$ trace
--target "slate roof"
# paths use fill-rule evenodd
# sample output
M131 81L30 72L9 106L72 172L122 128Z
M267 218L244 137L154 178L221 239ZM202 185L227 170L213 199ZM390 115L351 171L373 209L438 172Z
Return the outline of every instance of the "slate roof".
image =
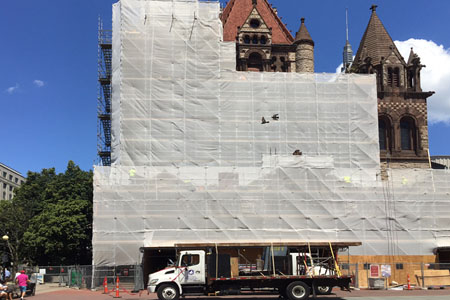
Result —
M311 43L314 44L314 43L306 27L304 18L301 18L301 24L299 30L296 35L295 39L295 43L302 41L306 41Z
M394 51L403 61L403 59L390 36L379 18L376 13L376 7L375 4L372 8L372 14L365 32L362 38L357 52L354 61L354 63L358 64L364 61L365 57L371 57L374 65L378 64L382 59L382 57L386 58Z

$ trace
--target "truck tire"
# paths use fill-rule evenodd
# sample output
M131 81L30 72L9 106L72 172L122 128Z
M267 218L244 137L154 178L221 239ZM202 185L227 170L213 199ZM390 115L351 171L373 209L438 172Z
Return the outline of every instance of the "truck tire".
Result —
M305 283L301 281L296 281L289 284L286 289L286 296L291 300L303 300L308 298L310 294L310 287Z
M320 295L327 295L331 294L333 287L331 286L317 286L316 289L316 293Z
M177 286L173 284L163 284L158 288L157 293L157 295L159 300L178 300L180 296L180 294Z

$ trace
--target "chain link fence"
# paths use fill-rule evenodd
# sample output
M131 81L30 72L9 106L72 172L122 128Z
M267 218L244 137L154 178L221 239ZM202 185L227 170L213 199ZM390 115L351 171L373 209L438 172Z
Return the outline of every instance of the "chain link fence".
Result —
M340 264L340 271L345 275L350 275L355 276L352 285L355 288L386 289L391 288L405 288L408 284L408 277L411 288L436 288L450 286L450 263L423 263L397 262L389 263L369 262L367 263L344 263ZM47 283L57 283L61 286L67 286L77 288L98 289L102 289L105 279L109 290L114 289L118 278L120 283L120 288L129 291L138 291L144 289L144 277L143 270L141 265L118 266L113 267L97 266L85 265L87 266L39 266L39 272L45 274L38 276L38 282Z
M61 286L67 286L77 288L97 289L103 287L105 279L109 289L115 287L117 279L119 279L121 289L125 289L131 291L138 291L144 289L142 265L115 266L111 267L86 265L84 266L40 266L39 271L42 275L38 276L40 283L57 283Z

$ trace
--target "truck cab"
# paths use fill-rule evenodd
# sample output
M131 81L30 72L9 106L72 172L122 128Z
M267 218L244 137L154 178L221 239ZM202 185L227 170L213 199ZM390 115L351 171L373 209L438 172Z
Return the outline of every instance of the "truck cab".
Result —
M205 251L201 250L194 250L190 251L181 251L176 263L175 266L169 267L149 275L148 291L152 293L157 292L160 299L177 299L182 294L184 289L193 289L202 290L206 282Z

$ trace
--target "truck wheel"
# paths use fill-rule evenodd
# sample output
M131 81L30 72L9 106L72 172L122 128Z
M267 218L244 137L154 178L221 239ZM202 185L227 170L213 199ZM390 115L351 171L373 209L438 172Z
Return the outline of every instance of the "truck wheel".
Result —
M296 281L289 284L286 289L286 293L287 297L291 300L303 300L308 298L310 293L310 289L308 285L305 283L300 281Z
M157 295L159 300L178 300L180 295L178 289L175 285L171 284L164 284L160 286L157 291Z
M318 286L316 289L316 293L320 295L326 295L331 294L332 291L332 287L330 286Z

